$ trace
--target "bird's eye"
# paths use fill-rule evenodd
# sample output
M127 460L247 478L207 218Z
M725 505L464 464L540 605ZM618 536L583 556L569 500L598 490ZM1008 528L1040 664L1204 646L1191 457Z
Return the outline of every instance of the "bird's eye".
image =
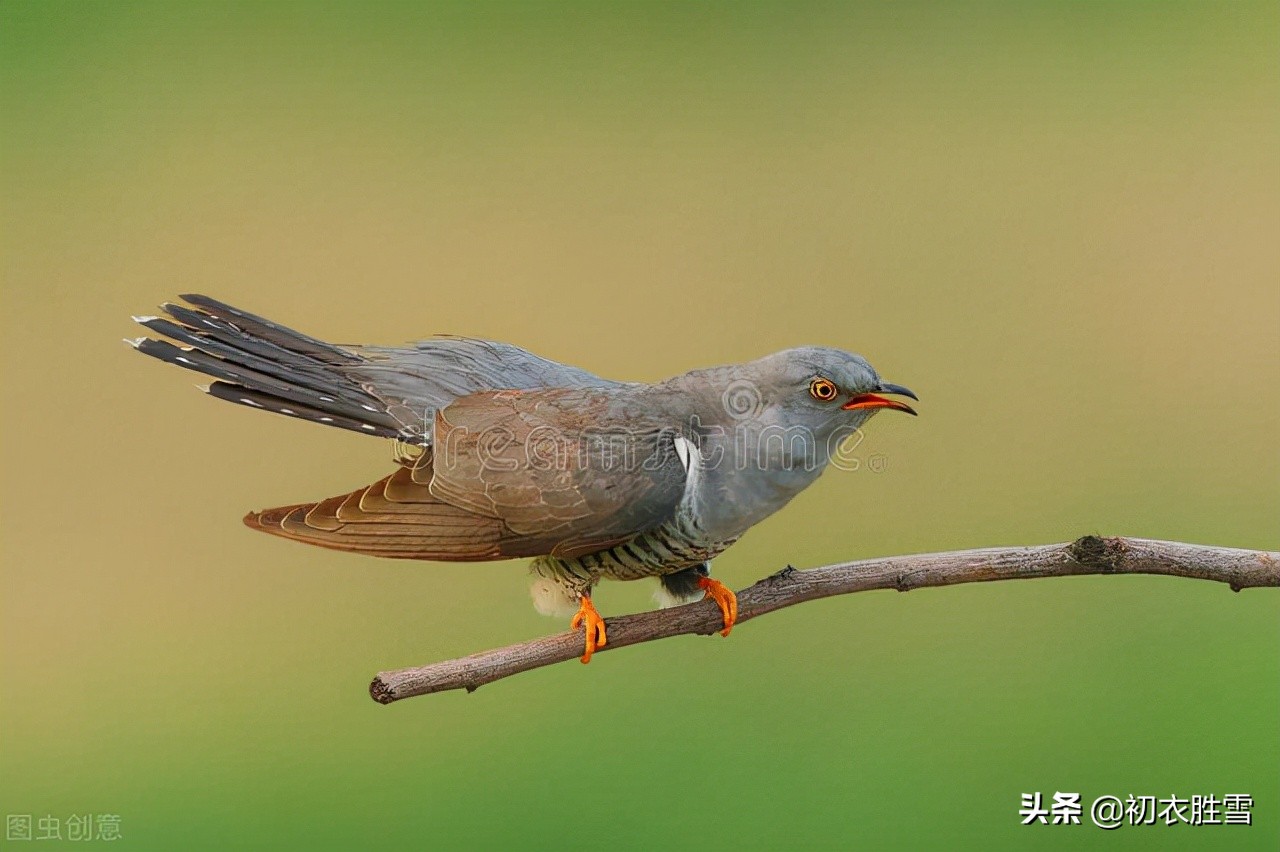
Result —
M838 391L834 383L824 378L816 378L812 380L809 388L811 396L820 401L829 401L837 397Z

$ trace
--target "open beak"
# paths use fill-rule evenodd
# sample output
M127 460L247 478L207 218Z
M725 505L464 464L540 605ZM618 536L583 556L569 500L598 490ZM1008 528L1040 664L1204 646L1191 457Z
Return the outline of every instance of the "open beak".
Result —
M853 395L842 407L846 410L888 408L905 412L912 415L917 415L916 411L906 403L886 398L875 393ZM881 393L894 394L908 397L914 400L919 400L913 391L905 387L887 382L883 382L875 389Z

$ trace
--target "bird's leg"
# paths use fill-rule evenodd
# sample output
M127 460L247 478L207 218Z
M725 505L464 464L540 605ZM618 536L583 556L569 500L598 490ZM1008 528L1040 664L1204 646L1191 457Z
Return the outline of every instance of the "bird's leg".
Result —
M585 637L585 654L580 658L582 663L588 663L596 649L606 646L606 632L604 619L600 616L593 604L589 595L584 593L581 597L579 609L571 621L571 628L576 630L579 626L583 626Z
M722 583L710 577L702 577L698 582L698 586L705 591L705 597L714 600L718 605L722 613L724 626L721 635L727 637L730 633L737 619L738 613L738 607L737 598L734 592Z
M692 567L661 575L659 579L659 588L655 595L655 600L664 608L696 602L704 599L705 595L699 581L709 575L710 569L709 563L702 563Z

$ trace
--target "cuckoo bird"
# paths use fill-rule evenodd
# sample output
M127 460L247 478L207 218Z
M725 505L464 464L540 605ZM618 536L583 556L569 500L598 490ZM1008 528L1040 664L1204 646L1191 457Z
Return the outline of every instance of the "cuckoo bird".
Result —
M399 442L395 472L366 487L335 497L248 513L243 522L253 529L322 547L393 558L474 562L532 556L533 602L542 613L573 613L571 626L585 631L584 663L608 640L604 622L591 601L598 580L658 577L664 606L710 597L721 609L726 637L738 615L734 592L710 576L710 560L816 480L843 442L881 408L916 414L907 403L884 395L917 398L909 389L883 380L864 358L842 350L813 346L788 349L746 363L695 370L654 384L614 381L540 357L511 344L445 335L402 347L330 344L203 295L187 295L161 307L167 317L133 318L162 339L143 337L126 341L149 356L211 376L207 394L238 404Z

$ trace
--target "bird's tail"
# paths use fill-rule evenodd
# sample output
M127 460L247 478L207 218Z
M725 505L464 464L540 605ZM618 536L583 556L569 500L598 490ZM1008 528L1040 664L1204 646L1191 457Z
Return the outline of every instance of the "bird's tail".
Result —
M330 344L203 295L190 294L181 297L188 305L165 303L160 307L169 317L145 316L133 317L137 322L169 340L142 337L125 341L145 354L217 379L204 390L212 396L239 404L367 434L393 438L402 435L403 424L390 413L386 403L371 393L345 369L366 363L366 359L352 351Z

